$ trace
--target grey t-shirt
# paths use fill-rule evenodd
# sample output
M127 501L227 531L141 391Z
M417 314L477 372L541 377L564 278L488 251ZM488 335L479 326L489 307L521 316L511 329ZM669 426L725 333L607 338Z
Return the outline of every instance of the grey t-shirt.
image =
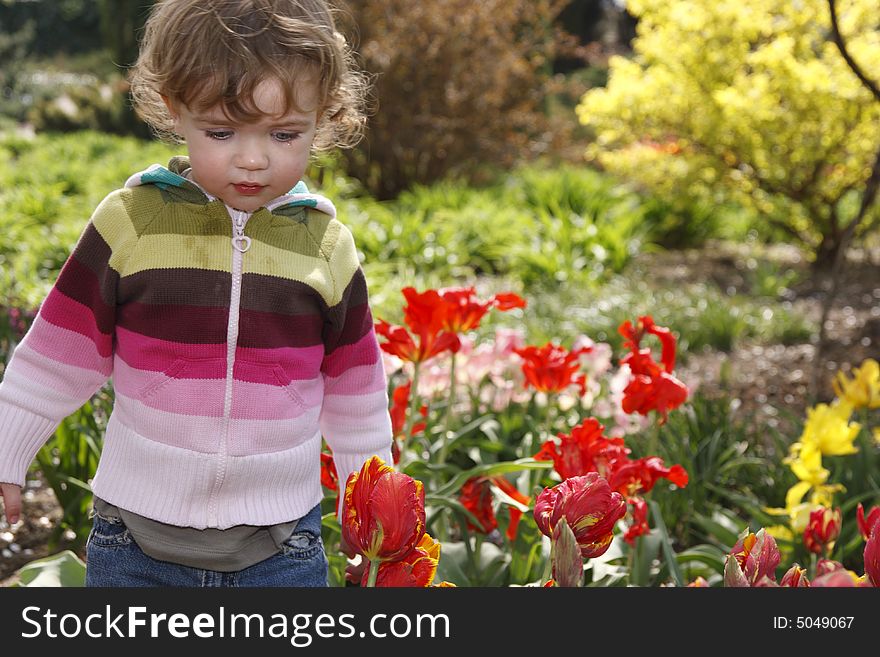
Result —
M94 507L96 513L106 518L120 519L130 531L134 540L143 552L154 559L176 563L191 567L222 572L232 572L245 569L278 553L283 542L287 540L295 530L298 520L271 526L257 526L241 525L222 530L214 528L200 529L175 526L150 519L117 507L95 496Z

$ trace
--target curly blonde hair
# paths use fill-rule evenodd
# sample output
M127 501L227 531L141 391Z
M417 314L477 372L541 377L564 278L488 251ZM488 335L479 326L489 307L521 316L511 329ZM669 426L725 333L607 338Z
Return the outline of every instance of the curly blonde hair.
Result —
M365 106L368 79L354 64L353 52L335 26L333 12L324 0L160 0L155 6L146 24L139 56L129 75L135 111L161 136L180 140L163 97L173 104L181 103L197 112L220 106L230 119L244 123L261 115L254 102L254 91L264 80L277 80L284 92L284 112L306 110L297 104L296 89L304 80L314 80L318 84L319 121L314 144L316 150L353 147L362 136L366 119Z

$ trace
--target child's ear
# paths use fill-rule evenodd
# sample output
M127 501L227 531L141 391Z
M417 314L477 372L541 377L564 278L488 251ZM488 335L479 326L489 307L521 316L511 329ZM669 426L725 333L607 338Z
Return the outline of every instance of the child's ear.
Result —
M171 99L164 95L161 96L161 97L174 123L177 124L180 117L179 111L177 109L175 103Z

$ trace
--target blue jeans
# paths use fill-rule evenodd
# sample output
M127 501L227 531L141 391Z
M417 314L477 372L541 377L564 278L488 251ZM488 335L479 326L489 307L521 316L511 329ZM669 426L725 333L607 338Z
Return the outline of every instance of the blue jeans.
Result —
M211 571L153 559L141 550L122 521L95 515L87 544L86 573L86 587L327 587L328 564L321 537L321 510L318 504L307 515L300 519L293 534L283 543L281 552L243 570L232 572Z

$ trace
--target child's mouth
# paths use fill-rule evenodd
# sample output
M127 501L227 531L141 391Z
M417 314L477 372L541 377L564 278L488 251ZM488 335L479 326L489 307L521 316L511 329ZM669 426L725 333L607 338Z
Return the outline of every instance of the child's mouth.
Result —
M246 195L255 195L261 192L264 186L256 184L234 184L234 188L239 194Z

